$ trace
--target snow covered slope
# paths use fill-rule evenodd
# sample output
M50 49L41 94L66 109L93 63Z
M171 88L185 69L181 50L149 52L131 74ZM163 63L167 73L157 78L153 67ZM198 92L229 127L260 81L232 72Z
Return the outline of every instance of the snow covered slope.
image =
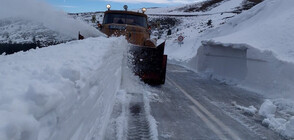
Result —
M231 18L237 15L240 11L239 9L245 5L246 5L247 0L215 0L217 1L207 6L205 11L198 10L192 11L188 9L202 7L205 2L201 3L191 4L193 5L182 6L170 8L164 8L148 9L146 14L150 14L150 19L153 20L163 19L167 17L177 19L181 23L173 27L171 25L170 27L172 31L172 35L167 36L167 30L164 31L162 39L167 41L166 48L166 52L169 56L169 59L179 61L188 61L196 55L198 47L201 45L201 40L208 38L206 34L211 31L212 31L228 22ZM177 44L177 39L179 35L185 36L184 42L181 46ZM181 16L171 16L173 17L165 16L154 16L153 14L178 15ZM198 15L196 16L182 16L184 15Z
M49 42L49 41L53 40L56 42L63 42L78 38L78 34L80 31L82 35L86 37L95 37L103 35L99 31L85 23L80 20L76 20L67 15L68 14L55 8L44 2L45 1L31 0L22 1L16 0L2 0L0 7L0 43L8 43L6 42L15 43L30 43L35 41L33 40L41 41L41 42L45 40Z
M205 0L205 1L193 3L192 4L182 5L174 7L156 8L148 8L147 12L145 13L150 14L188 14L186 15L193 14L213 14L225 12L229 12L240 13L244 10L247 10L262 1L263 0Z
M74 139L78 140L85 139L102 139L114 102L114 96L119 89L121 80L121 74L122 58L128 43L122 38L110 38L100 37L98 38L92 38L80 41L75 41L46 48L38 49L6 56L2 55L0 57L0 139L5 140L20 139L24 140L47 139L57 140Z
M44 26L43 24L36 22L24 19L18 18L7 18L5 19L0 19L0 43L36 43L38 40L42 45L48 43L59 43L77 39L77 37L67 35L50 29Z
M219 37L213 40L226 43L245 43L249 45L259 49L263 51L271 51L279 59L286 61L294 62L294 40L293 42L294 34L294 11L292 6L294 3L294 1L290 0L277 1L275 0L268 0L258 5L249 11L243 13L239 16L230 21L229 23L222 27L217 31L223 34Z

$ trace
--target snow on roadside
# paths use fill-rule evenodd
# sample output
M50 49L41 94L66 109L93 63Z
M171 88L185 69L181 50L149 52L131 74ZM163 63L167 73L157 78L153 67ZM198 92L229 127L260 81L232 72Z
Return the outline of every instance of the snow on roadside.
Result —
M271 129L277 132L283 136L289 139L293 139L294 137L294 116L289 115L288 117L284 115L277 116L276 114L277 114L281 113L277 111L278 109L281 110L274 104L276 103L269 100L265 100L265 101L261 106L259 110L258 114L264 117L262 124L263 124L267 126ZM293 113L294 113L294 112L290 112ZM280 107L282 107L281 105Z
M275 116L275 113L277 108L270 100L266 100L261 106L259 110L258 114L265 117L271 117Z
M121 71L122 59L125 47L128 43L122 38L110 38L101 37L97 38L92 38L80 41L76 41L40 49L17 53L13 55L5 56L1 54L0 59L0 140L17 139L28 139L32 140L37 139L83 139L102 138L107 124L107 120L111 112L114 100L113 97L119 88L121 80Z
M252 105L248 107L246 107L239 105L234 101L233 103L232 101L232 105L236 107L237 109L241 110L245 113L250 114L248 115L252 115L256 114L257 110L253 105Z

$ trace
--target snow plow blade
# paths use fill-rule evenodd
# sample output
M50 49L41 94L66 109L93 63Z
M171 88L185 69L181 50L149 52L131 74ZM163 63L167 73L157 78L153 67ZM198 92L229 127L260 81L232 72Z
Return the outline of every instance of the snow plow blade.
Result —
M165 42L164 42L155 48L152 48L143 46L139 46L135 45L131 47L130 52L132 55L131 62L133 66L133 72L141 78L141 80L148 84L153 85L158 85L163 84L165 83L166 67L167 59L167 55L164 55L164 52Z

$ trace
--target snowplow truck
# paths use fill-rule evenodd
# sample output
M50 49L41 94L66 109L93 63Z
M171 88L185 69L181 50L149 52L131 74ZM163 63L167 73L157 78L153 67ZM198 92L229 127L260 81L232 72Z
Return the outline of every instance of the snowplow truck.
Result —
M164 55L165 42L161 43L160 45L156 46L156 39L150 39L151 28L149 28L147 21L147 15L143 13L147 10L143 7L142 12L127 11L127 6L124 6L125 10L110 10L110 5L107 5L108 11L105 11L103 20L102 24L99 24L98 26L102 32L106 34L108 37L113 36L125 36L126 40L131 44L130 51L132 56L129 61L131 64L134 73L139 76L141 80L148 84L155 85L165 84L166 67L167 61L167 55Z

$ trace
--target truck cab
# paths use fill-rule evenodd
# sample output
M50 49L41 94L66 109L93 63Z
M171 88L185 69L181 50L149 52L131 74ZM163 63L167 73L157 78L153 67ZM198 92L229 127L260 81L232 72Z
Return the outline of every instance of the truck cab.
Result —
M103 22L100 26L101 31L107 35L108 36L119 36L124 35L128 41L128 42L132 44L141 46L145 46L145 41L150 39L150 30L148 29L147 20L147 15L143 13L135 12L131 11L115 10L109 10L105 12Z

